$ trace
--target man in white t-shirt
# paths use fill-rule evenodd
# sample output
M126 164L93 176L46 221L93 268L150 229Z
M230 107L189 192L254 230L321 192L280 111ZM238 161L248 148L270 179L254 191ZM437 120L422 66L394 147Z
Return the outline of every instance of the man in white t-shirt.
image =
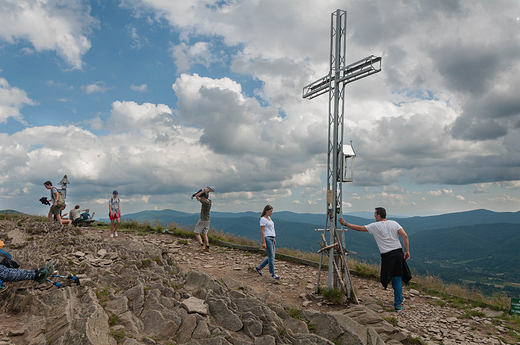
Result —
M374 215L376 222L363 226L348 223L342 218L338 219L341 224L355 231L368 232L373 235L380 251L382 260L381 265L381 283L386 288L391 280L394 293L394 307L397 312L403 309L401 305L404 300L402 293L402 281L408 283L411 279L411 274L406 262L410 257L408 236L402 227L395 221L386 219L386 210L380 206L375 209ZM405 251L403 251L401 244L398 236L402 236Z

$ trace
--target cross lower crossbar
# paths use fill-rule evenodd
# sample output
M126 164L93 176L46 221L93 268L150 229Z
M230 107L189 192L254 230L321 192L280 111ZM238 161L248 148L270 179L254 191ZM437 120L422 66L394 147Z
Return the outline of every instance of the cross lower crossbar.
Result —
M305 98L312 99L321 95L325 93L329 92L330 82L330 75L328 75L308 85L303 88L303 98Z
M308 85L303 88L303 98L312 99L330 91L328 89L334 89L335 85L340 83L347 84L363 78L381 71L381 64L382 58L371 55L366 58L358 61L347 66L340 71L340 78L336 82L333 77L332 80L330 74Z

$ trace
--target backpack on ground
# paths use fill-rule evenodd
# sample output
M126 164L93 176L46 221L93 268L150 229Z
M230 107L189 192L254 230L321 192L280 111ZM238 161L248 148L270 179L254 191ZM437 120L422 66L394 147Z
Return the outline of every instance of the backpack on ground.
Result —
M11 255L4 249L2 249L4 248L0 249L0 265L2 265L8 268L19 268L21 263L13 259Z

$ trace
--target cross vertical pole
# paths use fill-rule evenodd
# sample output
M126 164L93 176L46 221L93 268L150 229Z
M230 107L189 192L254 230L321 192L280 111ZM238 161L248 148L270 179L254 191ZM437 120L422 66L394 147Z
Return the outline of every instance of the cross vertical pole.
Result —
M341 211L342 197L341 193L342 189L342 180L338 174L339 169L339 154L341 151L343 140L343 131L338 130L343 127L344 94L343 89L345 85L337 83L340 79L342 69L345 65L346 41L346 12L339 9L331 14L331 41L330 64L329 76L331 76L330 81L333 87L329 87L329 133L328 174L327 189L332 191L332 204L328 208L330 212L328 216L330 224L329 241L331 244L335 242L336 232L337 216ZM329 265L328 288L337 288L339 284L337 275L334 272L334 262L339 267L339 259L334 253L334 248L331 248L329 254ZM332 130L332 138L330 133Z
M352 82L381 71L381 57L369 56L350 65L346 66L346 24L347 12L339 9L331 14L330 73L303 88L303 98L312 99L328 92L329 96L327 167L327 190L325 232L329 231L329 245L334 245L328 250L329 254L328 279L328 288L343 288L350 299L350 280L345 256L345 251L342 244L345 240L336 227L338 223L338 217L342 215L342 182L351 182L352 180L344 177L344 154L343 150L344 124L344 107L345 85ZM340 275L346 277L344 285ZM316 288L319 289L319 277ZM320 273L321 271L321 258L320 260Z

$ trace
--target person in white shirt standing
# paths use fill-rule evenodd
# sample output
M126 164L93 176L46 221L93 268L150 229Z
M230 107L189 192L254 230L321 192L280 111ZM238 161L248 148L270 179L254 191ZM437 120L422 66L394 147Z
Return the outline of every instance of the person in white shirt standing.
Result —
M267 253L267 257L259 266L255 267L256 271L261 277L262 275L261 269L268 265L269 265L269 271L272 277L277 280L281 278L275 273L274 264L275 255L276 235L274 225L274 223L270 217L273 212L273 207L269 205L266 205L261 215L260 222L262 245Z
M376 222L363 226L347 223L343 218L339 218L339 222L352 230L371 233L374 237L381 253L381 282L385 289L391 281L394 292L394 308L397 313L402 309L402 304L404 300L402 293L402 282L408 283L411 279L411 274L408 266L406 262L410 257L408 236L402 227L395 221L386 219L386 210L380 206L375 209L374 215ZM404 253L399 239L399 235L403 238Z
M120 201L118 198L118 194L117 190L113 190L113 197L109 199L109 216L111 223L111 228L110 226L111 233L110 237L118 236L117 232L118 226L119 228L121 216Z

